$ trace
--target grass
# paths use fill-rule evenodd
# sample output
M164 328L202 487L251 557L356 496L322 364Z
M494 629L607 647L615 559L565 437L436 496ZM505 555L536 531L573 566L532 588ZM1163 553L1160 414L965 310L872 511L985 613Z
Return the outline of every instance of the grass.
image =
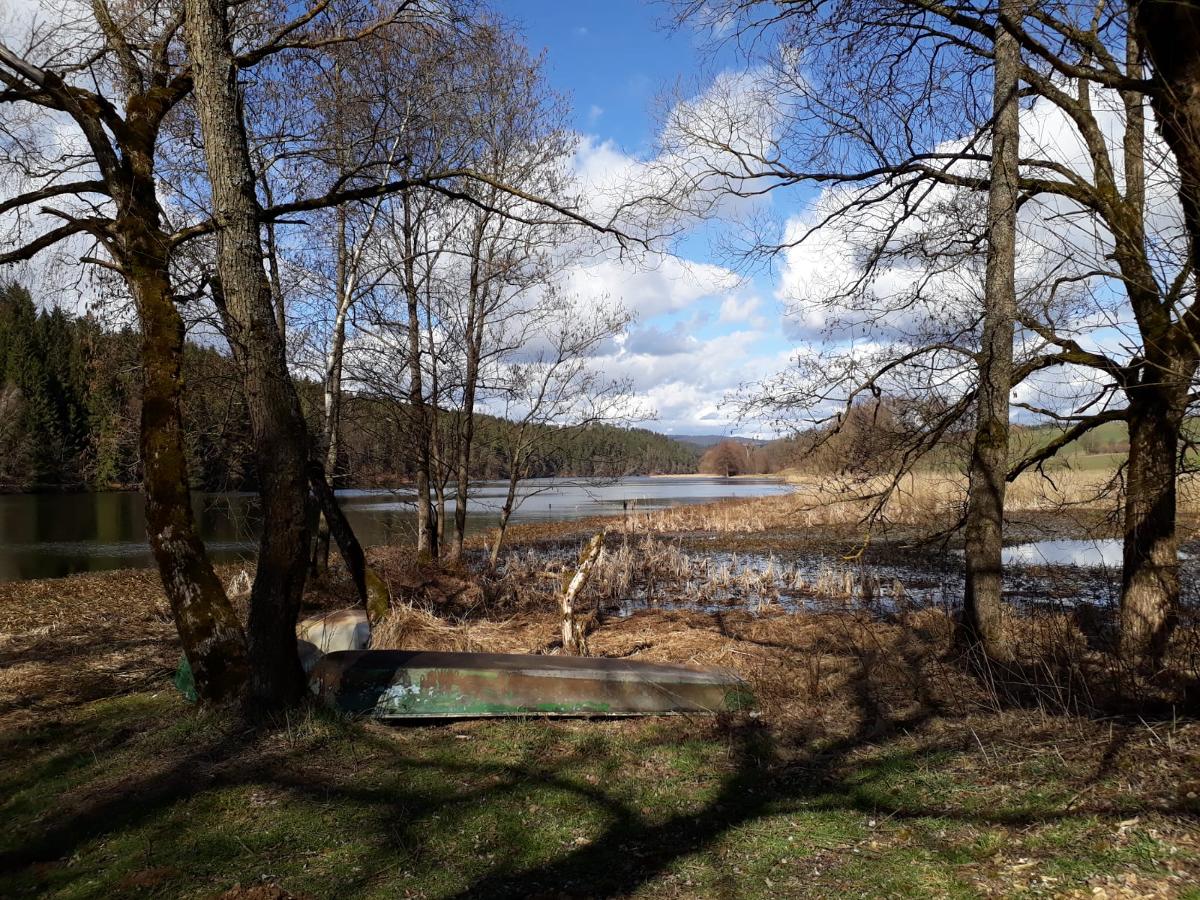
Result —
M177 698L161 692L94 701L36 729L5 735L0 747L3 775L0 894L74 897L205 895L265 883L310 896L742 896L978 896L1001 886L1011 895L1043 895L1132 875L1155 893L1183 895L1185 879L1198 873L1196 835L1158 813L1130 822L1138 798L1114 794L1114 808L1098 812L1076 803L1078 774L1065 765L1048 770L1023 750L984 738L981 750L957 745L944 732L868 743L815 764L782 763L779 737L752 723L706 723L675 720L610 723L510 721L389 730L314 713L292 726L242 733L225 717L182 708ZM1006 790L1012 780L1037 790Z
M589 637L594 653L732 667L749 680L760 702L757 712L724 719L508 720L388 728L314 708L252 731L227 712L188 707L168 685L178 651L153 578L145 573L112 573L0 588L0 896L95 897L813 897L1142 896L1195 897L1200 873L1200 722L1168 712L1162 720L1072 715L1014 697L1002 704L965 673L948 646L946 617L928 608L881 619L858 609L807 615L649 611L604 623ZM484 650L550 650L559 626L552 600L532 588L545 561L529 557L528 585L514 584L512 604L467 572L403 567L398 554L375 554L375 562L413 606L394 624L396 641L469 643ZM640 535L636 542L664 591L688 555ZM755 515L788 517L792 500L781 498Z

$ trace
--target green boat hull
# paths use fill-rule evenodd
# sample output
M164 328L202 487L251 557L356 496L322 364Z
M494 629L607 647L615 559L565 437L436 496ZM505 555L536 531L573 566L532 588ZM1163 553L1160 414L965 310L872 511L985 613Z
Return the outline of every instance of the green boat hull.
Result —
M311 671L310 684L317 695L330 705L348 713L367 714L380 719L461 718L508 716L577 716L710 715L747 708L753 700L745 681L726 671L622 659L506 654L368 650L331 652L322 657Z

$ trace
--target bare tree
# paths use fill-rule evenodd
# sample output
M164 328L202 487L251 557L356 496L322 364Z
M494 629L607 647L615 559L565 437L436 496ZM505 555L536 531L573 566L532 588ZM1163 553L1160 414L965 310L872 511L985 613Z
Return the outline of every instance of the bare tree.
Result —
M257 200L246 122L255 119L237 90L239 74L285 72L279 60L306 60L348 43L379 40L417 26L445 33L447 45L463 48L461 19L403 4L380 15L358 4L316 4L288 21L255 4L236 7L237 48L231 44L230 8L217 2L178 4L133 5L116 13L101 0L80 21L63 24L51 34L32 34L23 51L0 45L0 101L5 107L5 197L0 203L13 247L0 253L0 263L18 263L54 247L120 274L138 306L143 334L143 445L150 539L200 695L207 699L226 698L238 691L246 669L240 631L192 522L179 414L183 331L177 303L205 295L205 278L184 298L173 289L173 267L186 245L216 235L220 248L220 284L214 296L223 300L228 339L245 370L269 511L261 570L271 575L255 593L251 645L256 675L253 692L265 705L287 702L300 695L291 615L303 586L304 570L292 556L304 544L307 480L331 520L338 510L317 458L309 454L306 480L301 474L307 441L284 358L277 306L263 268L261 226L291 221L307 213L424 186L456 200L487 207L485 195L465 189L474 182L527 205L503 211L530 224L576 224L621 236L613 225L592 222L568 204L509 187L486 171L459 166L375 179L336 177L298 180L266 207ZM163 139L176 130L181 138L174 146L187 159L191 147L186 102L198 77L205 81L201 120L210 172L174 170L170 210L163 199ZM76 130L79 148L49 160L38 158L42 130L65 119ZM356 176L380 172L386 165L378 144L364 150ZM334 527L353 571L362 558L351 531ZM180 41L185 19L198 60L189 62ZM38 215L59 221L49 229L37 228ZM214 217L206 205L210 191L217 202Z
M263 527L247 625L251 672L247 698L256 709L295 705L307 690L297 654L294 633L304 589L310 537L308 529L309 465L308 433L296 391L288 370L283 339L276 320L271 286L263 265L255 175L237 85L237 70L224 0L185 0L187 41L216 224L218 283L214 295L233 354L242 369L263 509Z
M528 302L533 289L545 283L554 264L549 252L554 243L564 239L561 229L528 223L518 214L526 201L487 185L478 185L477 205L465 224L464 245L458 250L463 266L462 306L452 307L445 321L461 359L456 441L454 529L445 552L450 560L461 558L465 538L476 408L481 377L491 362L524 343L523 333L530 328ZM480 95L487 100L477 108L477 166L496 173L508 183L522 185L526 194L565 197L568 183L564 163L573 143L563 124L562 100L547 92L541 81L540 65L506 35L496 31L487 47L493 62L488 74L489 90Z
M576 303L552 293L536 312L536 328L529 338L529 345L515 359L499 361L495 392L501 397L496 411L500 414L498 451L507 469L507 485L490 554L489 567L496 567L511 516L527 496L519 494L520 483L549 461L564 454L571 437L594 424L625 421L645 416L632 403L630 382L606 379L595 368L591 357L605 343L624 331L632 317L620 307L588 314L578 309Z
M1174 166L1186 163L1183 132L1166 158L1144 134L1147 97L1163 119L1181 110L1182 85L1167 87L1168 76L1144 78L1139 33L1126 4L1056 5L1030 3L1019 20L1006 13L1003 25L1021 46L1017 74L1033 116L1057 116L1081 147L1082 160L1062 159L1061 148L1039 146L1021 157L1017 190L1035 273L1019 296L1019 359L1012 384L1055 366L1092 373L1066 409L1026 404L1029 411L1063 424L1061 437L1009 466L1008 481L1048 459L1069 442L1107 421L1128 421L1132 446L1125 481L1123 645L1130 657L1155 659L1164 650L1178 601L1175 483L1182 425L1196 377L1197 320L1182 301L1196 286L1186 197L1182 229L1163 190ZM723 25L738 39L776 35L769 45L778 56L764 63L781 112L757 145L681 120L687 139L670 148L687 189L749 196L802 183L829 184L816 222L774 240L754 241L746 252L762 255L785 253L839 222L859 223L863 244L858 275L839 297L862 325L936 299L932 291L955 274L953 260L976 256L981 230L972 227L958 241L932 227L931 207L947 222L971 203L945 201L947 190L976 195L990 189L989 112L980 116L982 86L989 86L999 9L956 7L916 0L898 4L796 3L771 16L760 3L685 4L684 14L728 16ZM866 393L885 390L923 366L926 383L941 384L951 399L915 430L910 462L930 450L975 403L977 384L963 378L960 360L977 325L968 314L874 359L846 365L841 407ZM1080 338L1088 320L1077 298L1090 298L1105 316L1104 294L1118 289L1135 323L1125 350ZM888 303L873 286L879 273L898 260L921 272ZM1188 32L1165 4L1160 9L1175 35ZM789 47L805 47L805 66L798 67ZM1114 117L1120 122L1120 144L1109 142ZM1029 270L1018 249L1018 269Z
M962 629L966 644L980 644L989 655L1002 659L1008 656L1002 591L1002 553L1006 478L1009 459L1009 396L1012 386L1013 344L1017 305L1015 277L1019 163L1019 89L1020 45L1005 20L1019 25L1025 0L1003 0L994 32L993 109L987 219L987 253L974 436L969 465L968 505L965 526L965 559L966 573Z
M208 558L193 519L183 439L181 406L184 329L170 272L174 239L156 186L159 136L167 119L191 91L191 72L178 64L182 8L167 6L120 26L104 0L96 0L91 20L67 23L47 34L31 32L23 50L0 44L0 103L3 107L5 194L0 210L10 216L10 248L0 253L0 263L19 263L55 247L70 247L79 258L119 273L135 303L141 327L142 393L141 443L148 536L200 698L226 700L240 691L246 668L242 630ZM55 116L67 119L79 137L78 149L53 158L39 158L40 134ZM41 231L34 224L38 213L60 224Z

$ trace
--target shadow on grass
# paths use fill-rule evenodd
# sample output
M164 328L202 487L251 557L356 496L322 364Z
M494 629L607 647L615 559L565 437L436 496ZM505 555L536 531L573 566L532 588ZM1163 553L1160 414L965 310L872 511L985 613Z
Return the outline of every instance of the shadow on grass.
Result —
M283 733L224 726L194 735L181 731L155 751L171 758L112 779L99 761L101 778L71 786L71 806L51 797L29 834L6 839L0 870L27 885L42 876L38 867L88 855L89 864L56 876L71 883L97 875L109 857L95 853L96 844L117 847L142 841L170 854L181 889L206 878L231 883L251 867L277 862L281 840L249 848L257 819L242 820L227 804L244 804L251 791L272 793L303 811L294 833L311 842L304 853L333 853L339 841L359 840L349 855L331 857L327 882L347 895L389 889L400 879L424 892L457 897L622 897L660 879L683 859L711 849L737 829L783 811L848 814L904 820L931 819L975 826L1027 826L1110 813L1128 815L1141 810L1029 801L989 808L924 794L895 798L885 791L889 775L911 776L964 749L960 734L887 748L893 739L943 716L915 658L903 657L915 702L905 716L891 719L876 693L872 654L864 650L853 694L859 728L839 741L822 743L800 725L773 733L757 719L623 729L618 724L570 731L548 723L492 724L463 736L446 727L382 733L328 719L329 735L315 744ZM3 777L4 788L52 786L97 753L134 752L141 724L177 713L127 708L123 715L50 725L38 736L5 736L0 742L0 762L7 764L55 746L68 755L23 768L24 786ZM691 732L715 753L720 765L702 769L711 789L671 814L629 791L618 770L611 781L583 776L622 740L613 766L678 751ZM573 813L595 834L581 844L547 839L532 849L530 831ZM528 795L538 790L559 804L533 826L522 818ZM477 828L483 815L497 859L463 836ZM1094 778L1105 777L1126 737L1118 730ZM783 745L806 750L785 763L778 756ZM235 838L251 857L237 864L229 854L239 854ZM855 754L867 748L884 751L865 759ZM576 739L563 751L564 732Z

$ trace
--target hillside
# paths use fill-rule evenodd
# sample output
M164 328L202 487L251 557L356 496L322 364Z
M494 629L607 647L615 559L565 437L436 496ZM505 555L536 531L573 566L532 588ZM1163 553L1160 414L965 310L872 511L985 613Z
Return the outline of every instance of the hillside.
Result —
M29 292L16 285L0 286L0 489L12 491L35 489L103 489L139 484L141 477L139 421L141 410L137 333L130 329L113 331L88 318L72 318L59 310L39 312ZM184 431L193 488L211 491L253 489L256 485L247 414L232 359L212 348L189 343L185 349ZM534 475L606 476L695 472L699 448L645 429L598 424L582 429L539 428L534 451ZM410 419L403 404L346 396L344 403L338 483L348 486L384 483L410 475L412 460L403 436ZM472 469L475 477L506 477L503 448L508 433L504 421L479 414ZM296 383L315 437L321 418L321 389L315 381L301 380ZM454 441L455 418L443 413L447 449Z
M667 437L675 441L694 446L702 449L706 449L724 441L732 441L756 447L769 443L766 440L744 436L731 436L715 434L668 434Z

